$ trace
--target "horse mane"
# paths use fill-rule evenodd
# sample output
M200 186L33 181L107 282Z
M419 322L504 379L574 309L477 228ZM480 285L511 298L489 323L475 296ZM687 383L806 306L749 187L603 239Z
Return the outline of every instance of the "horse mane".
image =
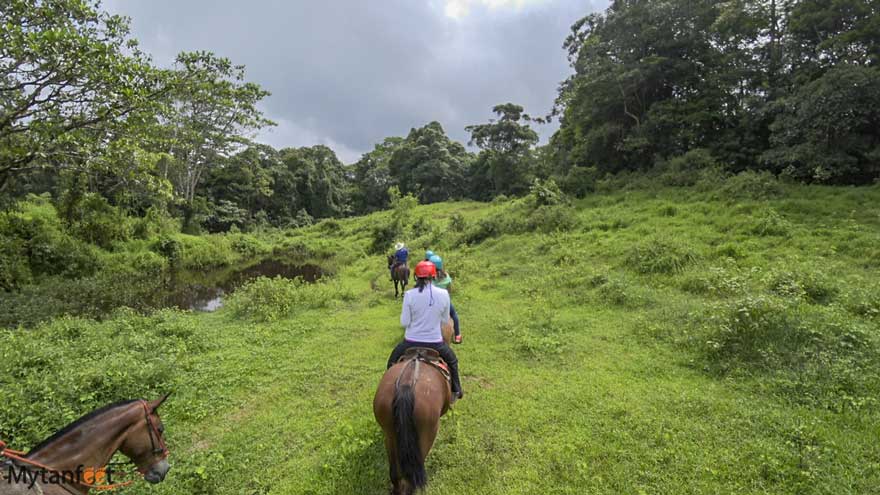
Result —
M137 399L133 400L124 400L104 406L84 415L47 438L31 449L24 457L28 457L39 452L39 451L84 423L111 410L137 402L139 401Z

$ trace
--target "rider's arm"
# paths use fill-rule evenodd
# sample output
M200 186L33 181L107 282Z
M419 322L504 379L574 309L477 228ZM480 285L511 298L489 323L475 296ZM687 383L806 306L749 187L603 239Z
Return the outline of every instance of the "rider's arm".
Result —
M411 308L409 302L409 293L404 293L400 322L403 327L406 328L410 325L412 319Z

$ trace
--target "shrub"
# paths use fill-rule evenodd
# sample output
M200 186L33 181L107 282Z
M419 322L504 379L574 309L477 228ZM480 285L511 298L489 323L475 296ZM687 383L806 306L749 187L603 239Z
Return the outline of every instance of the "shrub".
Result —
M270 251L270 247L255 238L248 235L234 235L232 238L232 249L243 257L246 258L251 259L265 255Z
M468 227L468 224L464 216L459 213L454 213L450 218L448 226L448 230L455 233L461 233L466 231Z
M780 296L795 298L802 298L811 303L818 304L828 304L835 298L839 291L823 274L812 272L792 272L782 271L772 275L768 284L770 291Z
M14 258L17 263L26 263L13 268L9 271L19 273L18 277L27 271L34 275L60 275L66 277L86 276L95 272L99 265L99 259L95 248L75 239L61 231L57 222L52 222L41 216L28 218L15 214L0 215L0 240L4 241L3 255L9 264Z
M684 154L672 158L660 165L662 172L658 180L664 185L680 187L687 186L694 186L701 179L701 174L707 171L717 172L721 169L720 165L711 154L709 150L702 148L697 148L689 151Z
M718 257L723 257L735 259L742 259L746 257L746 253L742 244L726 242L720 245L715 249L715 255Z
M847 310L853 314L867 318L875 318L880 317L880 288L869 289L860 287L852 287L846 294L844 300L844 305Z
M689 247L667 239L653 238L633 246L629 251L627 262L630 267L643 274L658 273L672 273L679 272L697 260L697 256Z
M235 291L227 300L227 306L236 317L265 322L275 321L290 316L296 309L312 309L329 307L339 302L354 300L354 294L335 281L322 280L312 284L306 283L300 278L288 279L280 277L271 278L265 277L258 277Z
M749 170L740 173L727 179L720 188L721 195L731 199L743 199L764 200L780 196L783 191L782 186L774 175L766 171L753 171Z
M561 187L564 192L579 198L582 198L595 191L599 173L596 167L589 167L573 166L568 172L562 182Z
M617 278L612 278L599 285L597 292L601 301L615 306L628 307L633 307L638 306L645 302L643 295L628 284L625 280Z
M869 329L853 323L851 319L835 310L805 305L796 299L782 299L764 296L750 296L725 306L717 307L708 320L709 334L703 347L709 364L709 370L722 373L739 372L759 372L769 374L771 383L783 394L799 402L814 403L838 411L850 408L858 409L876 403L874 396L880 383L877 367L880 363L880 354L877 339Z
M390 222L386 223L380 223L372 227L370 235L371 239L370 250L370 254L386 254L390 248L402 234L400 227L395 223Z
M0 235L0 292L16 290L31 281L31 273L26 253L26 246L23 240L16 238Z
M747 287L747 279L732 268L720 266L713 266L702 272L689 276L682 281L680 287L687 292L698 295L721 296L727 296L740 293Z
M530 203L536 207L562 204L567 202L567 198L552 178L545 181L536 178L530 188L528 199Z
M545 205L540 206L530 213L526 221L525 226L528 231L547 233L571 230L577 225L577 218L571 208L560 205Z
M65 216L69 223L68 228L74 236L109 250L115 242L124 241L131 238L131 229L127 217L117 208L111 205L104 197L94 193L87 193Z
M196 331L192 320L175 311L165 310L150 316L140 316L128 311L118 312L111 320L101 323L79 318L61 318L28 332L0 329L0 339L5 343L0 348L0 388L5 391L0 406L0 437L19 446L31 445L48 436L51 432L90 410L121 399L154 398L177 388L182 382L183 364L188 354L202 352L208 347L208 341Z
M768 208L749 229L749 233L761 236L775 236L790 237L793 228L792 224L772 208Z

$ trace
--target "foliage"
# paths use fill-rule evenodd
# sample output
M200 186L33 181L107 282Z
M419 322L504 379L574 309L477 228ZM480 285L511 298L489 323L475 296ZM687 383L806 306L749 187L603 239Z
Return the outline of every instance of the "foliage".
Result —
M470 145L476 145L483 150L471 167L468 178L472 188L471 195L478 199L487 199L499 194L520 195L526 192L530 178L532 165L531 149L538 141L538 134L522 121L529 122L529 116L523 114L523 107L512 103L508 103L494 106L493 111L499 118L486 124L466 126L465 130L471 134ZM491 189L485 186L491 184Z
M628 266L640 273L647 274L653 273L666 274L680 272L697 260L697 256L689 246L670 239L659 237L653 237L633 245L629 250L627 261Z
M878 161L878 70L875 64L880 54L876 9L871 0L843 0L832 2L733 1L729 2L675 0L664 2L614 1L604 13L591 14L575 22L565 44L574 73L561 84L554 114L561 115L561 126L552 139L555 175L565 177L578 168L596 167L600 174L668 167L661 179L668 185L691 185L694 175L676 170L684 168L714 169L717 161L738 171L756 167L804 181L865 184L880 176ZM676 163L680 157L691 163Z
M228 300L227 305L235 316L255 321L268 322L291 316L295 311L331 307L339 302L351 300L353 295L336 282L322 281L310 284L305 282L300 278L295 279L258 277L237 290Z
M186 371L179 365L187 354L204 351L209 345L203 334L196 332L192 321L173 311L162 311L146 318L125 310L102 324L79 318L60 318L29 332L0 329L0 337L6 344L0 350L0 386L7 391L27 391L7 395L0 405L0 437L19 446L33 445L62 426L91 410L124 398L156 398L179 387Z
M91 0L17 0L4 2L0 8L0 80L2 84L0 102L0 191L14 178L41 168L56 171L68 167L87 169L101 162L99 157L127 138L120 138L120 131L155 111L155 98L167 90L168 79L164 73L152 67L148 57L138 49L136 41L130 38L128 19L101 12L99 2ZM123 168L117 163L113 168Z
M432 122L422 127L412 130L400 145L395 147L388 162L389 172L395 183L403 194L413 194L421 203L429 203L461 197L464 184L464 174L470 157L462 144L449 140L439 122Z
M749 230L749 233L760 236L774 236L789 237L794 226L774 209L768 208L762 212L762 213L753 224Z
M170 101L164 116L171 137L171 153L174 158L167 163L166 170L173 179L176 194L184 211L184 229L193 221L193 205L198 189L211 168L219 165L219 158L228 156L246 142L246 133L274 124L263 116L256 105L270 93L254 83L245 82L245 67L209 52L199 51L179 54L176 59L175 75L178 83L169 95Z
M770 172L764 171L744 171L725 180L719 190L722 195L728 198L742 200L742 199L763 200L771 199L781 196L783 192L782 187L778 180Z

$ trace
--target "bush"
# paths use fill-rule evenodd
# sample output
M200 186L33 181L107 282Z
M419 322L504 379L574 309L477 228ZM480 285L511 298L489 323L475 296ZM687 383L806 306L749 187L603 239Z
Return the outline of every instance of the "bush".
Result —
M632 287L625 280L616 278L604 279L606 281L598 285L597 292L600 300L611 305L625 307L636 307L642 305L646 300L644 296L637 290ZM602 279L593 282L601 282Z
M768 284L770 291L782 297L801 298L811 303L818 304L828 304L836 297L839 291L824 275L813 272L788 272L784 271L773 274Z
M95 248L73 238L60 230L60 225L40 216L28 218L17 214L0 214L0 239L3 243L1 258L5 260L0 262L7 264L14 263L18 266L11 266L9 273L0 277L12 279L14 273L19 285L30 278L24 274L29 273L35 276L42 275L58 275L70 278L93 274L99 266L99 259Z
M448 230L455 233L462 233L466 231L468 227L468 224L464 216L459 213L454 213L450 218L448 226Z
M573 166L566 175L561 184L561 188L564 192L579 198L582 198L595 191L599 173L596 167L589 167Z
M305 282L300 278L288 279L280 277L271 278L265 277L258 277L235 291L228 299L226 305L236 317L264 322L275 321L290 316L296 309L309 309L326 308L341 302L353 301L354 294L335 281L322 280L311 284Z
M695 148L682 155L674 157L659 166L662 171L659 177L659 182L664 185L679 187L695 186L705 173L717 174L721 173L722 167L711 154L709 150L702 148Z
M552 178L545 181L539 179L535 179L532 185L527 199L534 207L558 205L567 202L567 198Z
M255 238L248 235L232 235L232 249L243 257L243 258L252 259L266 255L270 252L270 247Z
M0 235L0 292L16 290L31 281L31 273L27 257L25 242L21 239Z
M858 287L853 287L846 294L844 300L844 305L847 310L853 314L863 317L871 319L880 317L880 288L869 289Z
M668 239L654 238L633 246L629 251L627 262L629 266L638 272L643 274L660 273L669 274L679 272L697 260L697 255L688 247Z
M185 358L188 354L202 352L208 345L202 334L196 332L193 322L176 311L165 310L147 317L124 311L103 323L77 318L61 318L28 332L0 329L0 339L5 343L0 348L0 385L5 395L0 403L0 438L21 447L32 445L79 416L93 409L121 399L153 398L173 390L181 384Z
M722 373L741 372L745 373L758 372L769 374L772 382L781 393L799 402L816 403L837 411L849 408L862 408L877 402L874 396L880 380L877 370L880 363L877 338L868 329L854 323L845 315L833 310L805 305L797 300L758 296L744 298L729 305L718 307L708 319L709 334L704 347L710 370Z
M525 226L527 231L547 233L571 230L577 225L577 219L574 212L571 208L559 205L544 205L537 208L529 214Z
M72 211L66 212L65 217L68 221L68 228L73 235L81 239L109 250L115 242L125 241L131 238L131 229L127 217L117 208L111 205L104 197L94 193L88 193L73 207Z
M749 170L740 173L727 179L723 184L720 189L721 194L727 198L740 200L742 199L765 200L780 196L783 191L782 186L776 177L772 174L766 171L753 171Z
M370 237L371 237L370 254L386 254L391 246L399 239L402 234L401 228L395 223L391 222L387 223L380 223L374 226L371 230Z
M760 236L773 236L790 237L793 228L792 224L772 208L769 208L761 215L748 231L752 234Z
M747 288L747 279L736 271L734 268L721 266L714 266L709 268L705 271L686 278L682 281L680 287L687 292L698 295L705 295L719 297L723 297L741 293Z

